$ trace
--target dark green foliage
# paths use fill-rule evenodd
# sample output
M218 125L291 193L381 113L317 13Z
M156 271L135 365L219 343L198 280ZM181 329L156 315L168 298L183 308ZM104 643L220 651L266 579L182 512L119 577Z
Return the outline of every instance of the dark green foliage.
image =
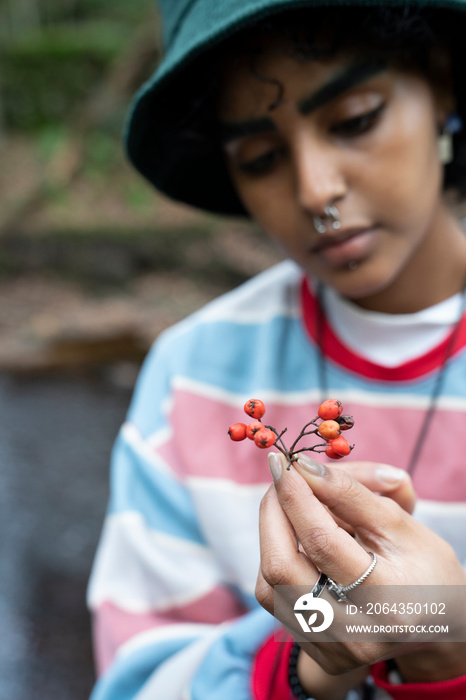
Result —
M124 26L113 23L94 22L50 27L44 31L26 34L0 49L0 62L2 66L0 77L5 125L11 129L30 130L52 123L64 123L103 79L110 63L125 44L127 37Z

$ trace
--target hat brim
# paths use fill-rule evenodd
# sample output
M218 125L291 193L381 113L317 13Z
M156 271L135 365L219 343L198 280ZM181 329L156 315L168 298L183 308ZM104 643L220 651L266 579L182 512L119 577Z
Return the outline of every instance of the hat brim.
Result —
M212 0L198 0L188 4L189 18L185 15L179 29L169 45L163 60L148 82L144 84L135 97L129 111L124 137L128 157L139 172L160 191L173 199L216 214L248 216L231 182L221 148L212 140L209 147L186 144L176 127L177 117L183 108L180 93L184 85L190 84L190 73L194 75L199 61L226 38L260 19L293 8L339 7L358 6L375 7L387 4L378 0L334 0L327 2L320 0L254 0L222 0L218 4L220 18L212 17ZM466 10L466 0L426 0L408 4L453 9ZM391 6L404 6L406 2L393 0Z

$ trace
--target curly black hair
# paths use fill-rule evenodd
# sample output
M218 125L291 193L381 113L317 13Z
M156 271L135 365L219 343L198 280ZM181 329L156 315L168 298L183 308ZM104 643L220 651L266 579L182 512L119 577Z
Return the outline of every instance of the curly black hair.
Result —
M340 52L357 49L358 53L385 60L400 67L418 71L434 86L445 79L445 68L436 61L436 49L443 47L451 57L451 76L456 102L456 111L466 125L466 93L462 72L466 54L465 32L466 20L461 13L454 10L404 5L379 7L341 6L289 9L261 18L236 31L196 59L184 70L183 79L176 81L166 96L166 131L171 150L169 160L183 168L185 186L180 188L178 179L176 197L188 203L202 201L202 176L214 167L220 175L205 207L211 211L244 215L245 211L229 179L223 158L215 115L225 57L249 55L252 70L258 78L277 85L277 98L269 108L274 109L281 99L282 86L271 77L262 76L257 67L264 37L285 37L285 45L296 59L302 61L327 58ZM454 160L445 166L444 186L466 194L466 127L454 136ZM170 195L170 183L177 178L176 165L158 186Z

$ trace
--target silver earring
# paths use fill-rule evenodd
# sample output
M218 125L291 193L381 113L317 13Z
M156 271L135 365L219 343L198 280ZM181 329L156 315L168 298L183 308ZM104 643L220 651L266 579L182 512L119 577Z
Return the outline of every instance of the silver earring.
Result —
M331 223L331 229L337 230L341 227L340 216L338 209L335 205L330 205L324 208L324 212L325 216L323 217L316 215L313 216L313 224L315 229L319 234L323 234L327 232L329 228L329 224Z
M440 162L445 165L453 161L453 141L452 136L462 130L463 124L461 117L456 114L451 114L446 120L442 127L441 132L438 138L438 146Z

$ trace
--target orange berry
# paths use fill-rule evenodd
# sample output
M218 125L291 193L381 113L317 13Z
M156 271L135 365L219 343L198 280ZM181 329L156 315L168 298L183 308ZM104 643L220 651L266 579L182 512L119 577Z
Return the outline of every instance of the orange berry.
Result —
M245 403L244 408L245 413L259 421L262 418L266 411L264 403L260 400L254 399L250 399Z
M338 423L334 420L325 420L319 425L318 430L319 433L324 439L329 440L335 439L340 433L340 427Z
M326 448L325 453L327 456L328 457L334 459L341 459L342 457L343 456L339 454L334 451L330 445L329 444Z
M229 435L232 441L241 441L246 439L246 430L247 426L243 423L235 423L229 427L228 432Z
M337 439L330 440L330 446L333 451L339 455L343 456L350 455L351 447L346 438L341 435L336 438Z
M260 430L264 428L264 425L259 421L254 421L249 424L246 428L246 435L249 439L253 440L255 436L256 433Z
M318 410L319 417L323 420L334 420L338 418L341 414L343 409L343 405L340 401L333 399L328 399L321 404Z
M275 444L276 436L272 430L266 428L262 428L255 433L254 437L254 441L257 446L263 449L266 448L271 447Z

